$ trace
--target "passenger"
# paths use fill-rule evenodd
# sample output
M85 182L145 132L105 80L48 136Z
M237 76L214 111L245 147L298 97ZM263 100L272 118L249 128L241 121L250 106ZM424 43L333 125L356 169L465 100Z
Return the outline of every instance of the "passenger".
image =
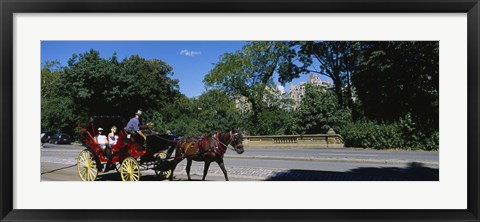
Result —
M111 131L108 135L108 141L111 148L113 146L116 145L118 138L118 136L116 134L117 128L116 126L112 126L111 129Z
M103 134L103 128L98 128L98 135L95 136L95 140L96 144L100 145L100 147L102 150L104 154L106 154L106 150L108 143L107 137L105 135L101 135Z
M131 134L137 143L143 147L143 148L147 149L147 139L140 129L142 116L142 110L141 112L140 110L135 113L135 117L131 118L127 124L126 128L124 129L128 132L127 133Z
M107 138L108 140L107 154L108 158L110 158L112 150L110 149L115 145L116 145L118 140L118 136L116 134L117 128L115 125L111 127L111 132L109 133Z

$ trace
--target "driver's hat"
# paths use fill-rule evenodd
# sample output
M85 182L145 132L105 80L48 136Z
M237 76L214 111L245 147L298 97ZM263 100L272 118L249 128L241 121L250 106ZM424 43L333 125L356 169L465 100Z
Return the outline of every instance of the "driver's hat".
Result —
M97 132L98 131L103 131L103 128L98 128Z
M139 110L134 114L141 116L142 115L142 111L140 110Z

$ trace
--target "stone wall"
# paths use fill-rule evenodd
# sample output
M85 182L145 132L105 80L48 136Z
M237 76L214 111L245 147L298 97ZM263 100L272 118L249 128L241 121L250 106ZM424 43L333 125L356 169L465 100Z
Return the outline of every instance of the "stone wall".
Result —
M333 148L344 148L344 140L342 136L333 132L334 131L330 131L326 134L319 134L297 135L280 135L258 136L244 136L244 145L247 147L300 147Z

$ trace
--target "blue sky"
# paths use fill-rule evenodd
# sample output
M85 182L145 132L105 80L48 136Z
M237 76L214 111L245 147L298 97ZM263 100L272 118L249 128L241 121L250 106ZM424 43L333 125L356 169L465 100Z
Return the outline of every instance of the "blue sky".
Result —
M202 81L205 75L213 68L213 64L218 62L221 55L227 52L233 52L241 49L246 42L240 41L42 41L41 46L41 66L47 61L58 60L62 66L66 66L68 60L75 53L77 54L84 53L92 49L99 51L102 58L110 58L116 51L119 61L136 54L146 59L159 59L164 61L173 67L174 78L179 80L180 91L188 97L196 97L206 90ZM303 75L302 77L293 81L293 83L298 83L301 81L307 81L307 75ZM288 89L288 84L284 87ZM326 78L321 77L322 81Z

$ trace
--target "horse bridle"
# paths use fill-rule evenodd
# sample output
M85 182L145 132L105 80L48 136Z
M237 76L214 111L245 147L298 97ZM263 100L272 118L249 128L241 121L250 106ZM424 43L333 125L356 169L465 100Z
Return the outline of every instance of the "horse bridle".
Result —
M237 151L237 147L235 146L234 148L231 148L227 145L230 145L232 142L235 136L235 142L237 139L238 133L234 133L234 135L231 130L230 132L229 132L231 136L229 141L225 145L223 142L216 138L216 136L213 136L214 139L222 145L229 149L236 151ZM235 144L238 145L238 144L239 143ZM233 147L233 145L231 146Z

